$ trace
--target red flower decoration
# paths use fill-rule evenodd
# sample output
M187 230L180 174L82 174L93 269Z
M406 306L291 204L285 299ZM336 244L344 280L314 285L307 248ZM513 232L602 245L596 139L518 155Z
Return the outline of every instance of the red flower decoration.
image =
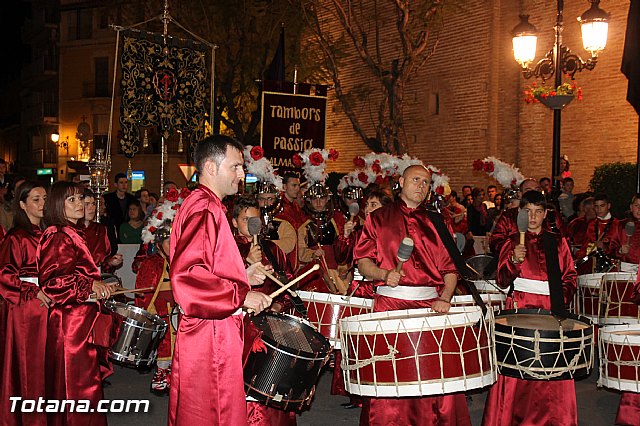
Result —
M481 159L478 159L473 162L473 170L478 171L484 170L483 169L484 164L483 161Z
M179 196L179 198L185 199L189 196L191 192L188 187L185 187L181 189Z
M494 166L493 162L485 162L484 165L484 171L488 173L490 173L494 171Z
M365 161L362 157L358 156L356 157L354 157L353 162L356 168L364 168L365 166Z
M152 233L156 231L158 229L154 226L150 226L149 228L149 232Z
M329 150L328 159L335 161L337 160L339 156L339 152L338 151L334 149L331 149Z
M156 216L158 220L162 220L163 216L163 212L159 212Z
M380 167L379 163L374 163L371 168L374 173L378 174L382 172L381 165Z
M172 202L177 202L179 197L179 193L178 192L175 188L171 188L167 193L165 196L165 199Z
M302 167L303 164L301 156L297 153L293 155L292 160L293 164L297 167Z
M310 164L314 166L318 166L324 162L324 159L321 153L316 151L316 152L311 153L309 156L309 160Z
M361 171L358 175L358 179L362 182L366 184L368 183L368 177L366 173L362 172Z
M250 154L253 160L256 161L262 159L264 156L264 151L262 147L260 146L255 146L250 150Z
M385 178L381 175L377 175L375 181L376 184L380 185L384 182Z
M445 194L444 193L444 187L440 186L437 186L435 190L436 194L441 195Z

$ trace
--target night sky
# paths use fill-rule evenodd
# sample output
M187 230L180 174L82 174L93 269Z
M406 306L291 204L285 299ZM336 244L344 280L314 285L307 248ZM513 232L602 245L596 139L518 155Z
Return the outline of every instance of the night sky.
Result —
M28 8L27 4L18 0L10 0L11 6L5 7L0 15L0 29L2 36L2 41L0 44L0 56L2 60L0 67L0 87L5 87L16 80L19 76L19 72L22 65L26 50L22 45L21 38L21 26Z

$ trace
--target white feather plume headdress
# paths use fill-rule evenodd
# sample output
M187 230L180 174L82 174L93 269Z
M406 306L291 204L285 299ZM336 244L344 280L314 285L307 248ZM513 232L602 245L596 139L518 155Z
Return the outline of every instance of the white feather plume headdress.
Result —
M310 184L319 183L324 184L328 176L326 171L327 161L335 161L338 157L338 151L334 149L329 150L316 148L312 148L295 155L294 153L293 162L295 166L302 167L304 176Z
M504 162L492 156L489 156L481 160L480 159L473 161L473 169L477 171L483 171L496 179L499 184L505 188L508 188L518 186L525 178L517 167Z
M166 231L170 231L172 223L179 208L183 201L190 195L191 191L185 187L178 192L176 189L170 189L164 197L164 201L156 206L151 215L146 221L146 224L141 232L142 242L146 244L150 244L155 242L157 231L164 227Z
M264 155L264 151L262 147L258 146L247 145L244 150L244 155L246 170L257 177L259 181L268 182L274 184L278 190L283 190L283 181L281 176L278 176L270 161Z

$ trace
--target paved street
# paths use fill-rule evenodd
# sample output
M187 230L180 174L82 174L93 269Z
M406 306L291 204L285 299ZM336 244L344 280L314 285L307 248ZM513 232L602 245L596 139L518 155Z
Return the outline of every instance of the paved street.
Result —
M105 398L112 399L150 399L150 412L138 414L109 414L109 422L111 426L130 426L150 425L157 426L166 424L168 397L159 397L149 393L150 374L143 375L132 369L116 366L116 372L110 379L112 385L105 389ZM597 426L613 425L618 404L620 398L619 393L606 389L596 389L597 370L590 377L576 383L580 425ZM317 393L310 410L298 416L298 426L358 425L359 409L343 409L340 404L348 400L343 397L329 395L331 375L328 371L321 376ZM471 393L470 410L473 425L480 425L487 389L482 389Z

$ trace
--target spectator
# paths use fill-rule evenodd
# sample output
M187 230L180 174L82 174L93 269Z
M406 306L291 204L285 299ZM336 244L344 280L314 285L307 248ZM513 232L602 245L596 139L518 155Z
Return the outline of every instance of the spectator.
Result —
M487 199L485 199L484 203L487 207L487 209L491 209L495 207L496 207L495 202L495 197L497 193L497 189L496 185L489 185L487 188L486 196L487 194Z
M115 191L104 194L107 216L108 214L117 230L121 224L128 221L127 210L130 203L135 200L134 195L128 192L128 179L124 173L117 173L114 180L116 187Z
M549 196L549 194L551 194L552 187L551 186L551 179L548 177L543 177L539 179L539 184L542 190L542 192L545 196Z
M468 198L468 196L470 196L472 191L472 187L469 185L464 185L461 190L461 204L464 206L468 208L469 204L467 204Z
M149 200L146 212L146 217L150 216L157 205L160 197L155 193L149 193Z
M573 204L575 197L573 193L574 185L574 181L572 177L568 177L563 179L561 192L558 198L558 204L565 223L568 223L569 218L571 218L574 214Z
M176 189L178 192L179 190L176 183L173 181L165 181L163 185L162 195L165 196L170 189Z
M467 207L467 220L469 232L472 234L474 241L474 249L476 254L485 254L488 250L486 235L492 228L492 222L489 217L487 206L483 203L485 194L483 189L477 187L473 189L472 194L473 201L471 205Z
M149 215L147 213L149 205L150 192L145 188L142 188L137 191L136 190L135 196L140 202L142 208L145 213L145 217Z
M136 244L138 245L142 243L141 233L143 228L144 213L139 200L134 200L129 203L128 210L128 214L129 220L121 224L119 230L119 235L120 243L125 244Z

